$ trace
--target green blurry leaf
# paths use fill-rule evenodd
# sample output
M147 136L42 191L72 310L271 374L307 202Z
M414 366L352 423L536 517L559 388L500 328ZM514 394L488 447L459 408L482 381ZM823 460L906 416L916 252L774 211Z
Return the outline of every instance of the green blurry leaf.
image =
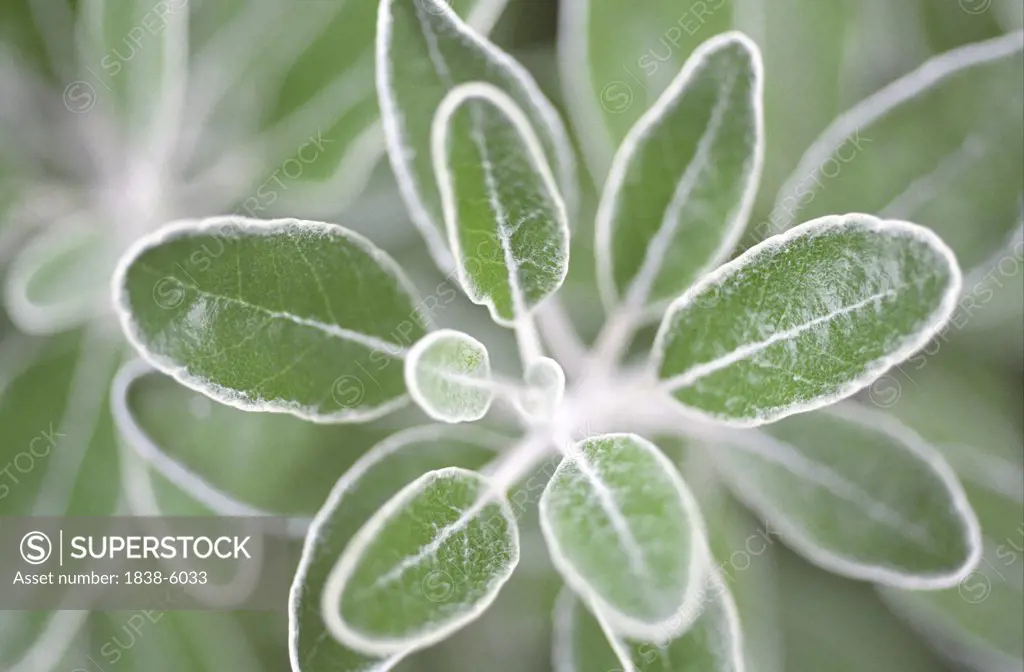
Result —
M604 612L617 630L635 637L670 636L684 629L695 617L693 610L701 598L706 570L706 535L696 502L671 462L652 443L632 434L610 434L578 442L564 458L545 489L540 501L541 526L555 565L573 590Z
M579 599L567 592L561 597L556 613L556 639L555 652L556 672L583 672L591 670L621 670L625 672L739 672L744 669L742 656L740 624L733 599L727 587L720 579L715 579L708 587L700 606L700 615L690 628L680 635L661 640L639 641L619 635L589 612ZM595 656L604 666L609 646L620 664L609 667L594 667ZM602 631L605 639L602 645L597 636Z
M601 197L596 221L598 276L605 301L610 306L621 300L629 310L642 310L674 299L696 280L728 258L745 226L756 192L763 158L762 69L758 47L741 33L731 33L709 40L698 49L659 100L629 132L618 151Z
M97 113L111 113L120 124L117 132L134 145L141 144L161 158L166 158L173 149L172 142L183 111L188 72L189 49L188 45L189 3L185 0L171 0L161 3L150 0L83 0L79 8L75 42L86 80L73 82L65 92L65 103L73 113L90 113L98 105Z
M435 112L447 94L460 83L479 81L495 85L511 97L522 109L538 132L549 162L553 166L569 211L575 211L576 194L574 157L564 128L553 107L524 68L470 28L450 10L442 0L381 0L377 33L377 80L382 120L392 167L413 220L424 236L433 255L443 268L452 267L452 256L444 240L444 215L431 156L431 127Z
M605 672L624 672L623 667L600 624L583 603L570 589L564 588L559 595L552 618L553 622L553 648L552 659L554 672L583 672L591 670Z
M26 362L5 361L0 376L0 425L5 431L0 449L0 515L112 515L119 505L120 479L112 421L109 412L107 393L120 356L120 346L107 340L98 331L59 337L48 342L39 353L19 352Z
M182 383L221 402L246 410L285 412L317 422L361 421L378 417L406 403L401 362L407 348L429 329L419 310L415 291L393 260L361 236L336 225L295 220L262 221L222 216L198 222L176 222L138 241L121 261L113 285L124 332L150 362Z
M978 566L953 589L935 592L883 590L883 598L953 659L969 661L976 670L1012 670L1024 664L1024 580L1021 569L1024 558L1024 453L1021 432L1008 417L1007 412L1019 414L1019 392L1007 389L1001 379L963 361L960 372L949 361L962 353L951 351L923 361L919 367L908 366L896 400L888 405L888 411L907 423L942 451L963 481L966 494L981 523L983 556Z
M302 6L302 11L283 3L221 2L193 3L192 39L197 45L191 80L199 103L188 112L201 121L215 114L197 148L208 162L238 180L240 207L249 216L265 217L275 213L330 218L361 193L385 149L375 85L374 52L378 2L312 2ZM504 10L505 0L452 0L450 7L485 35Z
M259 512L281 515L312 515L323 503L337 479L368 448L394 431L392 426L378 424L340 425L313 424L282 414L248 413L217 403L136 361L123 367L113 385L114 418L120 432L139 455L188 494L223 516Z
M687 58L701 42L731 27L733 4L722 0L708 0L702 3L681 4L672 0L653 0L640 5L630 0L568 0L560 6L559 57L565 99L588 166L596 184L603 183L615 151L629 131L669 85Z
M53 229L30 241L15 258L7 272L4 285L5 306L12 320L20 330L35 334L55 333L84 323L106 307L110 275L117 259L108 232L80 226Z
M782 629L785 635L786 670L842 672L947 672L941 663L880 601L871 585L846 580L809 565L795 555L779 548L779 599Z
M839 117L813 144L780 191L775 206L783 230L800 220L832 213L854 211L877 213L881 218L910 220L929 227L950 244L965 269L973 269L1002 247L1020 218L1021 185L1024 181L1024 128L1019 124L1024 108L1024 35L1020 32L945 53L885 88Z
M497 88L480 82L455 87L443 100L433 122L431 146L447 234L463 286L472 302L488 306L494 321L510 327L561 286L569 267L569 224L565 206L541 145L528 119L513 99Z
M429 472L404 488L375 513L352 539L326 580L321 602L328 630L340 641L360 651L381 656L392 656L434 644L473 620L491 604L519 561L519 538L514 514L502 494L495 492L486 477L456 466Z
M479 420L486 414L494 398L489 356L486 347L474 338L460 332L446 329L432 332L416 343L410 351L405 362L406 385L412 398L433 419L451 423Z
M662 387L688 408L715 420L739 426L754 426L833 403L868 385L888 368L924 346L950 316L961 287L960 271L949 249L931 231L909 223L882 221L866 215L847 215L817 219L763 242L701 280L670 306L654 344L653 363Z
M843 576L911 589L942 589L956 584L977 562L980 544L978 521L954 473L940 455L916 434L884 415L848 402L811 414L799 414L759 431L737 432L725 436L722 443L711 448L735 494L778 530L787 543L817 565Z
M402 656L378 657L363 655L343 645L330 636L322 619L321 602L324 586L338 558L363 524L410 482L427 472L451 466L478 469L489 463L504 444L500 437L475 428L451 426L431 426L404 431L387 438L363 456L338 482L310 529L292 589L290 604L290 648L293 667L302 672L334 671L339 669L363 672L382 672L394 666ZM423 586L430 595L442 599L448 598L447 578L443 573L430 576Z
M696 497L708 531L710 548L714 565L735 601L742 626L745 669L749 672L779 672L783 669L781 633L779 627L777 584L774 547L777 538L771 525L756 520L730 493L717 472L710 453L719 448L696 445L676 437L658 437L658 443L675 463Z

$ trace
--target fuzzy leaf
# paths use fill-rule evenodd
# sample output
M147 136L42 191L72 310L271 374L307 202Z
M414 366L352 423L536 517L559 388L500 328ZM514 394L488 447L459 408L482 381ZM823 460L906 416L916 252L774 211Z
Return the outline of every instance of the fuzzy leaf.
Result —
M563 399L566 381L564 372L558 363L550 358L542 357L530 362L524 373L524 380L526 387L516 399L517 408L527 417L540 418L550 418Z
M761 243L698 282L669 308L652 352L655 370L665 390L686 407L715 420L741 426L757 425L833 403L865 387L890 367L926 344L949 318L960 290L961 276L955 259L944 243L928 230L910 223L882 221L866 215L822 217Z
M215 3L192 3L191 40L196 50L191 76L200 106L189 108L190 115L214 114L199 145L204 156L236 180L242 212L252 217L270 217L299 210L307 217L333 217L363 191L385 151L375 83L375 31L378 2L313 2L299 11L283 3L260 4L223 0ZM504 9L505 0L450 0L449 5L475 29L486 35ZM221 190L222 180L215 180L210 187Z
M1024 111L1024 33L1018 32L939 55L912 73L880 90L842 115L812 144L780 191L772 215L777 232L797 222L830 213L856 211L878 213L881 218L910 220L929 227L941 236L956 253L964 269L972 269L1002 248L1019 219L1021 186L1024 181L1024 130L1019 122Z
M514 514L504 497L494 492L484 476L455 466L427 473L400 491L363 526L346 548L327 579L322 596L322 609L329 632L344 644L370 655L391 656L439 642L477 617L491 604L519 561L519 537ZM437 592L438 578L447 583L443 592Z
M413 346L405 361L405 376L410 395L429 416L437 420L452 423L474 421L485 416L494 398L489 357L486 347L474 338L455 330L440 330L427 335Z
M138 241L123 257L114 279L114 297L125 333L148 361L180 382L224 403L246 410L285 412L319 422L360 421L383 415L406 402L401 357L428 329L413 289L395 262L363 237L337 225L295 220L258 221L235 217L218 217L202 221L173 223Z
M502 437L472 427L433 425L406 430L389 437L362 456L338 482L310 528L292 589L289 607L291 636L290 650L293 669L303 672L333 672L340 670L359 672L382 672L392 669L405 655L368 656L345 646L329 635L322 617L321 600L325 583L339 556L366 521L408 484L426 472L456 465L468 469L479 469L495 458L497 450L504 446ZM425 577L421 593L425 590L436 599L447 599L455 576L443 571Z
M699 616L690 628L683 633L669 638L654 640L637 640L617 634L602 618L594 616L577 597L566 591L560 596L555 615L555 654L556 672L579 672L620 669L624 672L740 672L744 670L739 619L733 598L724 582L717 578L710 583L699 607ZM594 660L613 660L619 664L609 667L594 667Z
M106 307L110 274L117 256L108 232L82 226L57 227L40 235L22 249L7 272L4 285L5 307L15 325L23 331L35 334L47 334L62 331L84 323Z
M956 476L937 452L914 433L883 415L848 402L811 414L797 415L758 432L734 432L713 449L736 495L777 528L787 543L813 562L837 574L882 584L914 589L938 589L956 585L978 560L980 540L978 521Z
M705 532L695 501L673 465L653 444L633 434L610 434L577 442L559 465L540 498L541 526L555 565L573 590L604 612L620 632L640 637L673 635L693 621L691 611L700 600L707 566Z
M390 161L413 220L424 236L434 257L443 268L452 267L453 262L444 237L444 217L431 154L431 125L436 111L450 91L461 83L480 81L495 85L511 97L521 108L538 132L546 154L558 177L564 198L571 212L576 199L574 158L566 132L553 107L524 68L470 28L450 10L444 0L381 0L377 31L377 85L383 125Z
M606 305L622 301L631 309L642 309L674 299L701 276L727 260L745 226L756 193L763 158L762 69L759 48L742 33L730 33L710 39L698 49L659 100L629 132L618 151L602 194L596 221L598 276Z
M541 145L528 119L512 98L494 86L473 82L453 89L442 102L432 126L432 151L446 229L462 285L473 302L488 306L494 321L509 327L559 288L567 274L569 258L569 224L565 207Z
M377 424L342 425L309 423L286 414L248 413L216 403L137 360L124 366L115 379L111 394L114 422L127 443L160 474L194 499L223 516L254 515L281 515L312 516L322 505L336 481L366 449L392 433L394 427ZM165 515L182 515L175 511L164 511Z
M565 101L594 181L599 185L603 183L616 149L633 126L667 88L688 57L702 41L731 28L734 4L723 0L710 0L697 4L681 4L673 0L653 0L640 5L631 0L567 0L560 5L559 58Z

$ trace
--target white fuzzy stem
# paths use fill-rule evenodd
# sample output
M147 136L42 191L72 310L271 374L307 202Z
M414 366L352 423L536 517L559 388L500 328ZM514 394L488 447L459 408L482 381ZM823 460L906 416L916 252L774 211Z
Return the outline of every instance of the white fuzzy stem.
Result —
M544 340L550 348L553 356L565 369L567 374L574 377L581 375L585 368L587 361L587 349L561 302L555 295L538 308L537 315L539 328Z

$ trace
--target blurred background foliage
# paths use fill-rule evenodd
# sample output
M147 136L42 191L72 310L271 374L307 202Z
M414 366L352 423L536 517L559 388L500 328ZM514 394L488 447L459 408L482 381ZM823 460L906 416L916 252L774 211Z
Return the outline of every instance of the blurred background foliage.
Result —
M0 498L0 514L203 513L203 504L120 445L107 405L109 385L119 363L130 357L107 307L107 281L116 255L136 236L168 219L228 213L325 219L360 230L394 255L423 289L447 282L428 258L406 215L385 159L366 166L352 158L379 153L371 44L375 2L365 0L192 0L188 5L193 83L180 111L181 141L162 156L160 196L146 200L147 183L129 181L142 160L135 131L146 126L117 102L88 58L128 48L121 38L149 9L135 6L93 44L75 26L89 2L3 0L0 4L0 261L19 319L0 314L0 467L11 464L36 434L54 426L65 437L46 459L37 459ZM983 524L987 547L977 584L935 594L880 593L812 567L774 541L728 570L742 612L753 670L916 672L967 669L1012 672L1024 656L1024 512L1017 496L1024 458L1024 267L1019 259L992 301L861 396L905 420L943 450L960 475ZM706 27L671 51L671 62L645 81L652 101L696 44L731 26L748 32L765 52L767 163L752 224L769 218L776 194L810 143L840 112L939 53L1022 28L1022 0L727 0ZM424 422L413 409L367 425L316 426L283 416L247 414L218 405L155 373L133 380L126 395L144 434L167 454L250 507L313 515L337 478L369 447L396 429ZM288 670L285 614L0 612L0 670L77 670L94 658L119 671ZM520 568L489 613L445 643L411 657L400 669L536 671L550 669L550 613L561 584L546 557L532 505L521 522L525 553ZM559 9L557 0L510 0L491 37L527 65L550 98L565 112L556 45ZM592 225L596 189L586 170L602 163L601 150L578 138L584 201L575 236L565 301L584 333L593 336L602 315L594 284ZM719 561L744 548L759 526L715 483L713 474L681 453L680 463L700 489ZM652 12L648 28L627 36L608 26L600 59L631 64L643 47L661 49L666 28L693 3L682 0ZM515 368L513 341L478 308L459 296L438 319L487 342L497 369ZM327 140L295 180L259 195L269 175L318 132ZM148 473L152 499L132 498L125 477ZM619 137L645 108L641 103L609 125ZM998 189L1018 198L1024 186L1011 178ZM61 632L79 632L65 647Z

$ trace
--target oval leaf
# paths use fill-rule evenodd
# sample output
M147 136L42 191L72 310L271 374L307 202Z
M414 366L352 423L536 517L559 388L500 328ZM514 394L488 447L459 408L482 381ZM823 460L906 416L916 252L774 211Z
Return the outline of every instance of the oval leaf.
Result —
M723 0L681 4L676 0L650 0L639 4L632 0L565 0L559 3L559 60L565 103L580 141L579 145L596 184L603 184L615 151L629 131L668 86L695 48L708 37L727 30L733 25L734 4Z
M555 471L540 500L541 525L555 565L573 590L607 615L618 631L638 637L674 635L689 625L686 617L700 600L706 568L706 536L697 506L690 492L670 461L652 443L632 434L610 434L577 442Z
M621 299L629 309L639 310L672 300L699 278L727 259L745 226L756 194L764 152L762 101L763 78L760 51L744 34L730 33L708 40L695 52L664 94L631 130L618 150L600 200L596 222L598 275L603 296L609 307Z
M619 668L624 672L742 672L746 669L743 660L742 637L737 609L729 589L720 577L710 582L698 609L699 617L683 634L659 640L636 640L617 634L603 618L594 616L577 597L566 591L560 596L555 615L555 653L556 672L586 672L592 670L614 670ZM602 667L594 666L597 660L601 660ZM619 665L607 666L609 660Z
M511 97L492 85L472 82L453 89L442 102L432 125L432 151L446 229L462 285L473 302L488 306L494 321L510 327L561 286L569 269L569 229L567 212L540 143L526 116Z
M143 459L179 488L221 516L256 515L312 516L322 505L340 474L344 474L363 451L394 432L391 422L353 425L314 424L283 414L247 413L215 402L156 371L140 359L126 364L116 376L111 394L114 422L126 441Z
M369 655L389 656L437 643L479 616L491 604L519 561L518 529L513 511L503 496L495 493L486 477L455 466L430 472L408 485L378 511L354 537L327 578L322 597L322 609L329 632L344 644ZM436 591L438 578L451 582L442 593Z
M1024 132L1020 122L1024 109L1024 33L1018 32L985 42L969 45L933 58L917 70L883 88L836 119L809 148L779 193L771 217L774 230L784 230L798 221L836 212L860 211L878 213L881 218L915 221L934 230L952 247L965 269L973 269L1000 249L1019 220L1021 187L1024 182Z
M724 444L714 446L715 454L736 495L774 525L789 544L813 562L839 575L910 589L938 589L955 585L977 562L980 552L980 532L977 520L956 477L941 456L915 434L884 415L847 402L816 413L795 416L758 432L737 432L726 435Z
M326 581L338 558L352 538L370 518L405 486L426 472L452 466L478 470L495 458L498 450L504 446L504 438L474 427L434 425L405 430L389 437L368 451L342 476L314 520L306 539L289 599L290 653L293 669L302 672L333 672L340 669L362 672L383 672L394 667L405 655L368 656L345 646L329 635L321 610L321 598ZM436 598L445 599L452 581L450 575L440 573L429 576L423 586Z
M926 344L949 319L961 287L961 274L952 253L931 231L909 223L881 221L866 215L823 217L765 241L701 280L670 306L660 329L652 356L663 389L688 408L711 419L740 426L754 426L833 403L864 388L885 371Z
M412 398L433 419L451 423L475 421L485 416L494 398L489 357L486 347L474 338L455 330L439 330L428 335L414 345L406 359L405 366L406 383Z
M286 412L317 422L363 421L382 415L406 403L401 357L429 328L411 285L395 262L363 237L337 225L296 220L259 221L236 217L217 217L198 222L177 222L141 239L123 257L114 278L114 296L125 334L148 361L180 382L223 403L247 410Z
M431 154L431 125L436 111L447 94L460 83L482 81L498 86L515 101L538 130L546 153L558 176L564 196L571 212L575 201L575 168L573 154L566 131L554 109L526 70L510 57L470 28L441 0L381 0L377 28L377 85L383 126L391 165L413 220L424 236L437 262L445 269L453 267L452 256L447 247L444 234L444 217Z

